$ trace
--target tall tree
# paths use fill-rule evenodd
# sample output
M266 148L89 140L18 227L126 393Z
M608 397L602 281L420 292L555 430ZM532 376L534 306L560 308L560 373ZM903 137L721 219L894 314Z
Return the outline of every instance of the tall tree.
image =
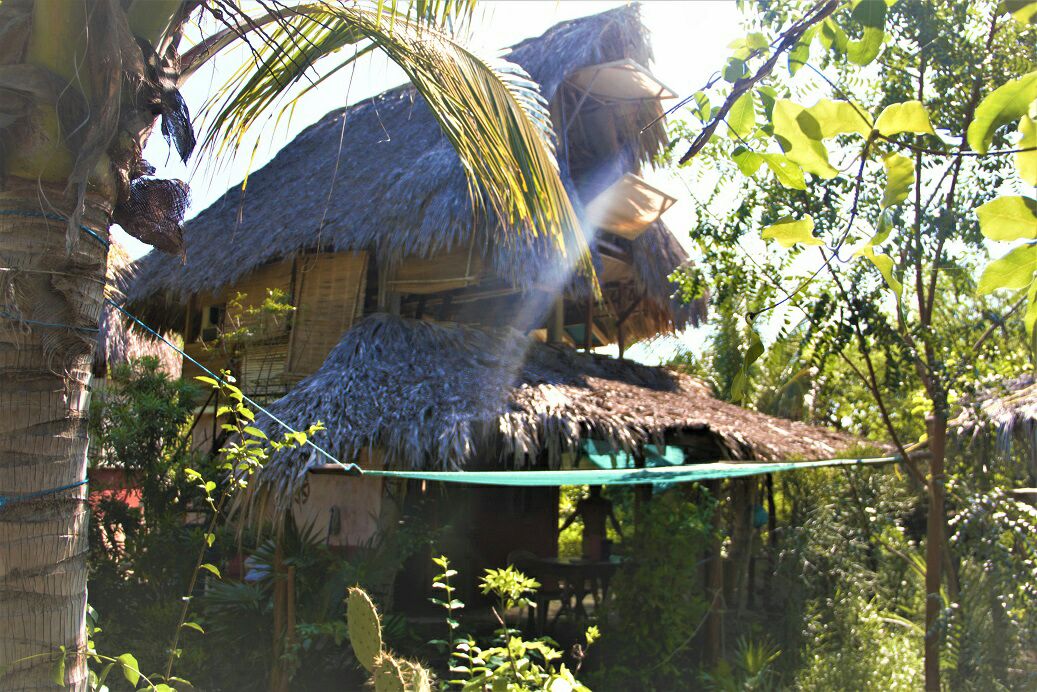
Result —
M754 7L755 30L737 43L720 76L730 86L708 88L691 99L704 121L680 162L685 163L707 147L772 192L743 194L743 213L735 225L715 228L729 251L744 242L781 245L777 276L742 266L737 272L762 278L770 297L747 317L763 331L777 311L799 312L809 334L827 339L826 353L843 359L865 385L887 434L906 460L909 439L892 415L881 365L909 367L920 386L927 422L906 427L924 432L929 450L929 469L906 463L916 485L927 493L925 672L927 690L940 688L939 647L950 607L942 601L942 586L953 602L957 597L957 580L947 550L944 459L949 407L986 349L995 345L997 330L979 327L969 348L961 349L957 322L940 318L949 310L990 309L997 321L1024 316L1031 336L1037 319L1037 204L1030 195L1037 180L1035 131L1037 76L1032 24L1037 2L927 2L923 0L825 0L809 3L782 3L760 0ZM972 272L987 253L987 241L1023 241L985 269L977 284ZM765 352L759 335L751 333L735 391L744 391L751 364ZM1001 288L1017 292L1008 302L972 298ZM757 264L765 252L737 253L740 260Z
M107 241L113 220L140 239L170 253L182 252L181 226L188 193L184 182L158 180L140 153L156 125L186 161L196 144L190 117L178 87L205 63L233 46L246 45L250 56L213 107L211 128L202 145L212 153L228 149L291 88L305 92L321 80L302 81L318 61L331 57L330 70L338 69L379 48L402 67L430 107L468 172L473 209L505 218L520 233L545 233L579 252L583 242L554 162L546 104L517 66L481 60L443 30L471 16L473 0L416 0L411 3L321 0L290 6L276 0L241 3L233 0L3 0L0 6L0 417L0 610L0 689L21 690L52 688L55 655L83 651L86 598L86 450L87 386L105 288ZM84 689L87 677L84 657L73 655L61 674L69 688ZM188 46L184 29L193 21L220 29Z

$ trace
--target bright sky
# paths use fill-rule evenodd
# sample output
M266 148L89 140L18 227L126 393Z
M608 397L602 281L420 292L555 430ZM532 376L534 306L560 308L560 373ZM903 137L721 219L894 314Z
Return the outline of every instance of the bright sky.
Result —
M158 177L185 179L191 184L192 196L189 218L207 207L229 188L240 183L249 169L257 170L307 126L332 109L367 98L406 81L402 72L387 59L379 55L357 66L356 71L342 70L301 100L290 123L281 122L243 143L236 158L215 162L203 160L184 167L159 134L151 137L144 156L156 167ZM698 90L721 65L728 52L726 45L742 34L734 0L652 0L642 3L642 17L651 33L656 59L651 71L665 84L683 96ZM627 3L580 0L536 1L481 1L473 27L473 40L477 48L490 53L533 36L538 36L558 22L604 11ZM193 115L199 113L208 97L240 63L244 54L227 54L194 75L182 91ZM630 356L652 363L666 357L682 345L693 345L702 341L701 329L674 339L663 339L631 349ZM692 202L682 198L663 218L681 241L687 244ZM681 198L682 186L668 179L666 172L648 176L652 182ZM135 257L143 254L148 248L116 229L117 237Z

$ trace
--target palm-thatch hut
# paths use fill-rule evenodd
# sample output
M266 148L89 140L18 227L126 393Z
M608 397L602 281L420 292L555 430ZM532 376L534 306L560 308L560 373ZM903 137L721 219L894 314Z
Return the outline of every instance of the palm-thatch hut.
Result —
M160 326L183 331L188 352L214 369L230 365L248 394L269 399L276 415L300 427L319 420L329 427L319 442L337 458L369 467L551 469L577 463L588 441L640 461L650 446L679 448L682 458L703 460L833 456L853 443L847 436L761 415L713 399L702 385L688 377L590 353L598 345L625 343L692 325L704 317L705 303L680 304L668 277L687 257L660 217L674 199L647 184L638 174L663 146L662 99L673 95L646 70L652 53L635 5L560 24L514 47L509 57L530 72L552 107L562 179L584 221L602 294L597 301L554 246L541 240L516 238L494 218L473 219L461 165L419 97L406 86L329 114L301 134L250 179L246 190L234 188L186 225L186 264L154 253L143 259L128 296L131 306ZM364 543L411 499L424 497L428 487L323 472L322 461L301 449L272 459L251 485L246 505L260 515L272 506L327 528L329 545L348 547ZM551 555L557 546L558 489L459 489L442 494L436 510L453 513L476 565L499 564L516 547ZM274 289L293 309L290 318L264 321L262 304ZM251 333L245 348L221 347L219 336L230 328Z
M659 218L674 200L639 178L640 167L659 153L665 140L661 99L674 95L645 70L652 54L635 5L558 25L540 37L517 44L508 57L529 71L550 103L558 136L561 173L575 207L583 216L604 297L593 303L583 282L572 279L570 263L547 238L516 238L493 216L473 220L465 178L458 159L415 90L405 85L353 106L332 111L302 133L249 178L247 189L236 187L188 223L185 230L186 262L155 252L142 259L127 299L151 324L184 332L189 353L209 365L224 366L227 356L205 348L229 321L239 328L249 312L275 288L297 309L290 323L281 323L236 362L244 385L274 398L320 366L347 328L364 315L383 310L408 317L531 330L572 345L624 343L679 329L702 318L705 304L675 302L669 275L687 256ZM236 294L246 294L238 306L230 301ZM556 306L556 320L544 318Z
M513 329L444 325L378 313L365 318L348 331L319 370L274 404L271 412L294 427L321 420L327 428L320 441L333 456L368 467L451 470L556 469L579 465L587 440L621 455L642 460L647 449L680 449L680 461L832 458L856 443L851 436L754 412L714 398L706 386L692 377L669 370L541 342ZM348 477L309 447L275 455L250 487L247 509L255 516L294 510L302 521L325 521L329 506L337 507L344 533L330 539L355 545L372 536L381 517L400 512L398 491L384 495L382 479ZM448 490L446 505L468 533L466 540L482 564L497 564L518 546L545 555L557 550L558 489L530 488L521 490L480 488L477 493L464 488ZM420 500L430 489L418 482L412 500ZM307 502L295 503L302 493Z
M983 475L990 476L990 470L996 466L1000 469L1002 477L1030 487L1037 487L1037 380L1031 372L1012 378L1007 378L990 386L964 402L959 413L950 423L950 430L960 453L972 457L985 472Z

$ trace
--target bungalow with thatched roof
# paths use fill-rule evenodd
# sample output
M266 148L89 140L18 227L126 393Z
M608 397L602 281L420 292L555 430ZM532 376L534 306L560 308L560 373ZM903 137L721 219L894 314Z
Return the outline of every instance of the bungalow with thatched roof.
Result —
M1002 477L1032 488L1037 487L1037 380L1031 372L1012 378L1007 378L986 388L964 402L958 414L949 424L949 429L960 451L975 458L986 468L1000 467Z
M704 316L704 304L676 302L668 277L687 257L660 217L674 199L643 181L641 170L663 147L662 100L674 95L647 71L652 53L635 5L556 25L542 36L516 45L508 57L528 70L552 108L562 179L584 221L602 297L598 300L557 249L542 239L513 239L495 218L473 219L459 161L413 88L403 87L329 114L301 134L250 179L246 190L234 188L186 225L186 263L153 253L140 261L139 277L127 294L132 307L160 326L183 331L189 353L214 369L230 365L248 394L273 399L273 412L291 425L326 424L321 444L339 459L366 467L457 469L553 469L579 463L590 444L641 464L653 453L676 451L683 461L832 457L853 443L847 436L758 414L718 401L693 378L591 353L596 346L629 342L692 325ZM251 484L245 503L259 516L275 508L327 528L329 545L358 546L415 500L433 492L422 482L403 483L325 473L324 460L303 449L277 454ZM523 548L548 556L557 549L558 488L486 489L459 488L438 494L441 519L451 514L475 565L500 564L511 549ZM293 308L287 318L262 318L272 290ZM245 328L251 338L243 349L222 347L220 333Z

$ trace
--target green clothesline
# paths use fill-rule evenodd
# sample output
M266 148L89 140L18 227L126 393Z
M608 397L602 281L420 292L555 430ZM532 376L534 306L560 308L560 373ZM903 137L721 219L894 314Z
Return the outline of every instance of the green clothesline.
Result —
M813 468L858 466L887 464L902 461L897 455L887 457L835 459L782 462L718 462L636 469L582 469L551 471L426 471L363 470L363 476L482 485L532 487L552 487L572 485L621 485L668 484L750 476Z

